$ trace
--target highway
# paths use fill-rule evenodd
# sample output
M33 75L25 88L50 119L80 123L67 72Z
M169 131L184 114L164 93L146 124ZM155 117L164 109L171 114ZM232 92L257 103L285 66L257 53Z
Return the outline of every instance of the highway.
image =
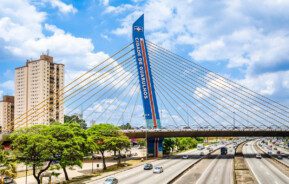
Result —
M163 159L151 162L154 166L162 166L164 170L164 172L159 174L154 174L152 170L145 170L143 169L143 165L124 171L113 175L110 175L118 179L120 184L137 184L135 183L142 184L140 183L146 184L150 184L155 183L160 184L164 184L168 182L188 167L193 163L200 159L200 153L201 151L194 149L196 150L192 150L179 154L174 158ZM87 183L94 184L99 184L103 183L106 178L101 179L89 182ZM182 159L182 155L189 155L189 159ZM204 154L208 154L208 150L203 150ZM212 148L216 148L218 147L214 147Z
M174 183L179 184L212 184L232 184L233 182L233 156L235 152L235 151L231 145L228 146L228 155L224 156L225 155L220 155L220 150L216 151L212 156L216 158L212 159L205 159L200 162L195 166L188 171ZM202 174L198 176L197 177L198 170Z
M250 169L257 180L259 184L288 184L289 182L289 177L284 174L265 158L259 159L255 157L255 153L256 155L258 153L254 147L254 145L255 141L249 141L243 148L243 153L246 158L245 159Z
M283 157L281 158L283 159L278 159L279 161L283 163L289 167L289 160L288 158L289 154L287 149L282 148L278 146L273 146L278 149L276 150L272 149L272 150L269 151L271 151L273 156L277 156L277 151L281 151L280 152L285 154L287 156ZM259 148L263 150L266 153L268 153L269 150L265 144L263 144L260 142L258 142L258 143ZM261 146L259 146L260 143Z

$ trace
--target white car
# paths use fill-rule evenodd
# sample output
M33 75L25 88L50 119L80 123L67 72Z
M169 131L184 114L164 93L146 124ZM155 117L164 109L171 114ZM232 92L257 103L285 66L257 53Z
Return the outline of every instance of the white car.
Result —
M188 155L183 155L182 158L184 159L188 159L189 158Z
M163 172L163 168L160 166L156 166L153 171L153 173L162 173Z
M256 154L256 158L261 159L262 158L261 154Z

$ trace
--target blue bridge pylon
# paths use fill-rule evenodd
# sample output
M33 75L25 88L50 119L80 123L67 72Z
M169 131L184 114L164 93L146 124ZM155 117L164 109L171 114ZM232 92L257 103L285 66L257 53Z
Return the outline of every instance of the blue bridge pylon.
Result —
M134 23L132 29L132 34L134 46L136 62L137 66L139 81L144 111L144 115L146 122L147 129L156 129L161 128L161 124L159 114L156 96L155 93L153 79L151 71L150 64L149 56L147 50L146 43L144 35L144 15L141 15ZM163 138L147 138L147 149L148 155L153 155L156 157L162 157L163 153Z

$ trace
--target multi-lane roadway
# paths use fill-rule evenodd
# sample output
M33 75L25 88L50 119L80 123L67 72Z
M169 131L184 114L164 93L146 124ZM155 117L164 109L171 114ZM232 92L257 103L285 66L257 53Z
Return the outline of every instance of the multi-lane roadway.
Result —
M263 184L288 184L289 182L289 177L287 176L277 168L270 162L265 158L263 158L259 159L254 156L259 153L255 148L256 141L251 141L246 144L243 148L243 154L245 155L245 159L249 167L249 168L252 172L258 183Z
M233 164L233 158L235 151L232 145L228 145L228 154L225 156L220 154L220 150L216 151L210 158L199 161L201 157L201 152L208 154L208 149L200 150L192 150L185 152L173 157L152 161L153 166L162 166L164 169L164 173L156 174L151 170L143 170L143 164L134 168L111 175L113 177L117 178L120 184L164 184L169 182L177 176L180 175L173 183L180 184L229 184L234 183L233 178L233 173L234 169ZM257 183L264 184L289 184L289 177L275 166L276 165L269 161L270 158L256 158L256 154L261 153L259 149L256 149L256 141L250 141L244 145L242 152L244 153L245 160ZM104 178L92 180L86 183L94 184L103 183L107 177ZM182 174L181 173L195 163L197 163L194 166ZM221 145L217 146L213 146L213 150L221 147ZM184 155L189 155L188 159L181 157Z
M172 158L162 159L163 160L158 160L151 162L154 166L161 166L164 168L164 172L159 174L155 174L152 170L144 170L142 165L122 172L112 175L113 177L117 178L120 184L163 184L167 183L184 170L201 158L201 152L204 152L204 154L208 154L208 150L193 150L185 152L184 152ZM100 183L104 183L105 178L89 182L91 184ZM186 159L181 158L183 155L187 155L190 157ZM213 147L216 148L218 147Z
M189 170L181 177L174 183L179 184L185 184L183 183L190 184L229 184L233 183L233 156L235 152L232 145L227 146L228 150L228 154L226 155L222 155L220 154L220 150L218 150L214 153L213 153L211 157L205 159L199 163L198 162L198 166L194 167ZM196 172L197 174L199 169L200 171L202 168L203 170L200 175L195 175Z

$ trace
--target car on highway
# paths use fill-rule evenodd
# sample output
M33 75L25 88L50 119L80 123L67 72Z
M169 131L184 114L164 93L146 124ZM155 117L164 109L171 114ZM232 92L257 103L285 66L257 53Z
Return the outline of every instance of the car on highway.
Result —
M153 173L162 173L163 171L163 167L159 166L155 166L155 169L154 167Z
M149 170L153 169L153 165L151 163L147 163L145 164L144 165L144 170Z
M281 160L282 159L283 159L282 155L277 155L277 158Z
M182 158L184 159L188 159L190 157L187 155L183 155Z
M118 180L114 177L110 177L106 179L105 178L104 184L118 184Z
M256 154L256 158L261 159L262 158L261 154Z
M14 184L14 182L13 178L6 176L3 178L3 183L6 184Z

